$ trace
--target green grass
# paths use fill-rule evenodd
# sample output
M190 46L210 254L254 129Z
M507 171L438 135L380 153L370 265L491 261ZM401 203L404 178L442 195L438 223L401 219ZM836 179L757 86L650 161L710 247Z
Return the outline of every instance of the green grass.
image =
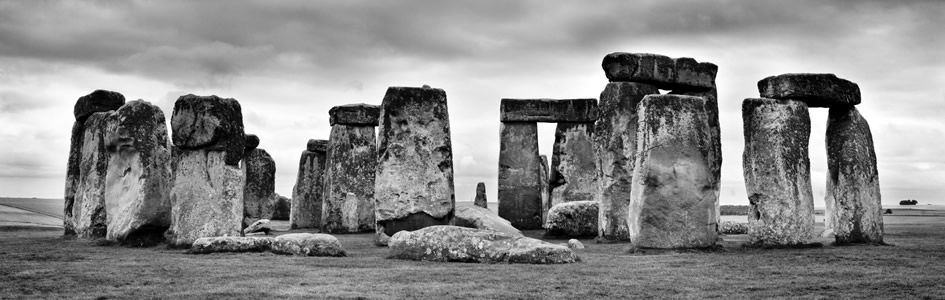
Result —
M808 249L757 249L740 247L743 236L727 236L719 249L708 251L693 250L665 251L648 250L629 253L627 244L597 244L590 240L582 240L587 249L578 251L583 262L569 265L517 265L420 262L386 259L387 248L374 247L371 234L337 235L348 251L350 257L340 258L293 257L262 253L194 255L163 247L135 248L100 246L95 242L62 239L60 231L0 227L0 298L106 297L231 298L341 297L392 298L566 298L577 299L631 297L740 298L781 297L904 298L945 298L945 224L887 225L887 242L895 246L830 246ZM532 230L528 235L537 236L542 232Z

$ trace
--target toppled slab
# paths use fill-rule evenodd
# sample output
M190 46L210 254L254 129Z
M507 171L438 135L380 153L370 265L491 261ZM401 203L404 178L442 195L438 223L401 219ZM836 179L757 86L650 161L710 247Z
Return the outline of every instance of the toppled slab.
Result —
M173 144L177 147L187 150L196 149L203 149L219 151L226 151L225 161L227 165L237 165L245 153L245 135L243 129L243 122L240 104L233 98L221 98L217 96L199 96L188 94L179 98L175 103L174 110L171 120L171 124L173 135Z
M715 87L715 79L718 68L715 64L704 62L700 63L691 58L673 58L656 54L616 52L605 56L602 62L602 67L607 78L612 82L632 82L652 84L661 89L670 90L706 90Z
M544 226L546 230L546 234L550 236L585 237L598 235L598 222L599 216L598 203L595 201L574 201L557 204L549 210L547 220Z
M246 234L261 232L268 235L271 230L270 226L271 220L267 219L260 219L253 222L241 231L243 235L248 235Z
M390 238L389 245L390 253L389 258L445 262L513 263L544 264L552 264L573 263L579 260L577 255L566 246L552 244L536 239L519 236L514 236L490 230L473 229L455 226L432 226L414 231L401 231Z
M360 103L362 104L353 104L337 106L332 107L329 111L330 121L330 125L333 126L339 124L343 125L366 126L377 126L380 112L380 106Z
M833 74L797 73L790 73L764 78L758 82L758 88L761 98L787 99L805 102L810 107L854 106L861 102L859 87L856 83L840 78Z
M326 234L298 233L288 234L277 236L271 244L271 251L277 254L281 254L301 256L324 256L341 257L346 256L346 252L336 237Z
M508 221L502 218L488 209L476 206L468 206L466 207L457 207L454 215L455 225L463 227L491 230L511 235L521 236L523 234Z
M505 122L577 122L592 123L598 118L597 99L589 98L591 99L502 99L500 105L500 121Z
M251 237L229 236L221 237L205 237L197 239L191 246L187 253L194 254L204 254L226 252L262 252L269 251L275 238L271 237Z

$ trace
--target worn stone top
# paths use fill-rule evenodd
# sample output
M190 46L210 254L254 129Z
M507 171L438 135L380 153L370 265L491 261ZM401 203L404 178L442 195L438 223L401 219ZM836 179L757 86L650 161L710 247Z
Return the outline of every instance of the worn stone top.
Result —
M125 104L125 97L121 94L116 92L104 90L96 90L91 93L78 99L74 107L74 116L77 121L83 121L95 112L104 112L116 110Z
M673 58L656 54L616 52L605 56L602 62L602 67L607 78L612 82L635 82L653 84L660 89L671 90L700 91L711 89L715 86L715 79L718 69L717 65L706 62L698 62L692 58Z
M242 158L245 148L243 120L240 105L237 100L230 98L221 98L215 95L211 96L199 96L188 94L179 98L175 103L174 110L171 120L172 138L174 145L182 149L199 149L222 150L227 152L225 160L227 165L237 165Z
M598 119L598 113L597 100L592 98L587 99L502 99L500 106L500 121L505 122L594 122Z
M859 88L857 84L828 73L823 74L811 73L790 73L764 78L758 82L758 87L761 98L788 99L806 102L809 107L820 107L851 106L859 104L861 101Z
M114 113L116 129L106 132L105 144L108 152L133 151L139 152L142 165L149 166L152 161L152 150L159 148L167 148L168 138L164 114L159 107L141 99L127 102Z
M359 104L351 104L332 107L329 111L330 119L330 125L334 126L335 124L346 125L377 126L380 110L380 106L361 103Z
M311 139L309 140L308 140L306 149L307 151L316 152L326 152L327 150L328 140L316 139Z
M247 153L252 150L257 148L260 144L260 140L258 136L254 134L245 134L244 137L244 148Z

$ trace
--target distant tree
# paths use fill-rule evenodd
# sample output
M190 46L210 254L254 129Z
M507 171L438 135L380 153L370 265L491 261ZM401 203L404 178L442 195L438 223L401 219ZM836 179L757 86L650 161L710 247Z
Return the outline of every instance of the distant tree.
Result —
M911 199L909 200L901 200L899 204L902 205L915 205L919 202L917 200Z

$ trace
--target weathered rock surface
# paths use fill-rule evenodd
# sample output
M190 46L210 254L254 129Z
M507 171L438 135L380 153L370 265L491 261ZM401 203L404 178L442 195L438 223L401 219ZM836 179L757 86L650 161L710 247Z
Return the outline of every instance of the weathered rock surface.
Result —
M248 154L251 151L255 149L259 146L260 140L258 136L254 134L245 134L244 137L244 155Z
M307 150L302 152L299 164L299 170L297 174L297 181L293 189L293 192L290 217L290 227L293 229L304 228L320 228L322 223L321 219L323 202L323 177L326 165L326 154L327 140L320 140L310 139L307 145Z
M554 206L549 210L547 220L545 224L546 234L550 236L558 236L579 237L594 236L598 235L598 221L599 209L597 201L590 200L588 201L575 201L561 203Z
M324 202L322 218L322 232L335 233L347 233L371 231L375 230L375 205L374 192L377 158L375 136L375 130L373 126L356 126L337 123L332 126L328 146L324 179Z
M548 210L552 207L551 201L550 174L548 159L546 155L539 155L539 185L538 183L541 202L541 219L542 225L546 221Z
M428 88L390 87L385 95L381 108L378 138L378 158L375 185L376 213L378 244L385 244L387 239L399 230L414 230L432 225L451 224L455 204L452 150L446 93L441 89Z
M640 248L683 248L708 247L715 244L717 237L717 211L713 179L708 154L711 143L705 101L702 97L675 95L648 95L643 98L638 109L637 146L628 219L628 227L632 244Z
M270 224L272 220L266 219L259 219L249 224L246 228L242 229L242 234L244 235L252 233L262 232L268 234L271 230Z
M190 245L197 239L203 237L228 236L238 236L241 230L244 210L243 197L245 178L242 170L225 162L226 153L221 151L199 150L183 150L175 147L172 154L175 178L171 193L172 210L171 215L171 226L165 236L169 244L176 246Z
M593 123L571 123L563 122L557 124L553 148L552 163L549 183L551 191L551 205L572 201L581 201L594 200L599 188L598 183L598 170L592 137Z
M273 158L263 149L256 148L249 151L243 160L242 168L245 174L245 179L246 183L243 189L243 198L244 208L243 217L251 219L271 219L274 214L276 206L277 198L275 194L275 177L276 167Z
M300 233L288 234L277 236L271 244L271 251L277 254L281 254L301 256L324 256L341 257L346 256L346 251L338 240L333 236L326 234Z
M171 156L168 133L163 112L159 107L143 100L135 100L127 103L115 112L115 130L106 133L106 148L109 153L109 158L105 180L105 206L107 225L107 239L134 243L153 242L160 241L164 232L170 225L171 202L169 194L172 182Z
M125 97L121 94L116 92L104 90L96 90L91 93L78 99L74 107L74 116L77 121L83 121L96 112L105 112L117 110L120 107L125 104Z
M785 74L764 78L758 82L758 88L762 98L787 99L804 102L810 107L828 107L839 106L843 107L856 105L861 102L859 86L851 81L839 78L833 74L821 74L799 73L797 74Z
M596 99L502 99L500 105L500 121L506 122L594 122L598 116Z
M217 96L199 96L188 94L177 99L171 121L171 125L173 133L173 145L185 150L203 149L226 152L226 165L237 165L244 155L244 134L241 107L235 99L229 98L221 98Z
M197 239L191 246L187 253L196 254L202 254L228 252L260 252L269 251L272 243L276 239L272 237L251 237L229 236L223 236L221 237L205 237Z
M80 238L105 238L107 231L107 213L105 208L106 176L110 159L106 143L106 134L115 130L117 123L114 112L97 112L88 117L84 122L83 141L80 151L79 171L74 192L74 199L70 206L67 202L64 218L67 226L72 225L71 230ZM70 227L66 227L67 234Z
M401 231L391 237L389 245L390 253L389 258L445 262L513 263L542 264L551 264L572 263L578 260L577 255L566 246L552 244L536 239L519 236L514 236L490 230L473 229L455 226L432 226L414 231Z
M719 119L719 113L717 97L717 89L714 87L708 90L699 91L673 90L670 94L684 95L702 97L705 101L705 107L709 122L710 146L708 149L708 158L710 165L710 169L712 173L713 184L712 188L716 194L715 198L716 202L715 206L719 207L719 202L721 186L721 169L723 157L721 143L721 135ZM717 220L720 220L721 216L717 214Z
M883 243L883 225L880 186L872 135L868 124L855 107L832 107L829 112L826 140L828 157L828 172L826 201L832 204L826 213L831 215L829 228L833 230L836 242L841 243Z
M377 126L380 110L380 106L360 103L362 104L351 104L332 107L329 111L330 121L330 126L339 125L370 126Z
M568 248L573 249L585 249L585 246L579 240L575 239L569 239L567 243Z
M632 186L632 179L636 154L638 117L637 112L638 103L647 95L660 93L656 86L648 84L625 82L613 82L607 84L600 96L599 110L600 116L594 127L595 150L600 172L598 180L599 193L596 194L599 205L599 241L629 241L628 217Z
M476 195L474 201L474 205L479 207L486 208L488 207L486 194L485 185L483 182L479 182L477 185L476 191Z
M457 207L454 217L456 226L481 229L486 229L500 232L511 235L522 235L522 233L517 229L507 220L503 219L493 212L485 208L474 206L468 206L464 207Z
M540 167L537 132L537 124L532 122L503 122L501 125L498 179L498 215L510 221L517 229L541 229L543 207L541 192Z
M748 221L749 243L767 246L795 245L807 243L813 237L814 221L813 201L811 188L808 149L810 130L810 119L807 105L802 101L750 98L744 100L742 108L745 140L745 149L743 159L744 174L750 206Z
M275 207L273 215L271 219L273 220L288 221L290 220L291 206L291 199L287 197L280 195L277 192L274 196L276 200L275 203Z
M652 84L661 89L672 90L680 89L695 90L709 89L714 87L714 82L718 67L711 63L704 62L700 63L691 58L671 58L666 56L654 54L615 52L605 56L602 62L602 67L607 78L612 82L632 82Z

